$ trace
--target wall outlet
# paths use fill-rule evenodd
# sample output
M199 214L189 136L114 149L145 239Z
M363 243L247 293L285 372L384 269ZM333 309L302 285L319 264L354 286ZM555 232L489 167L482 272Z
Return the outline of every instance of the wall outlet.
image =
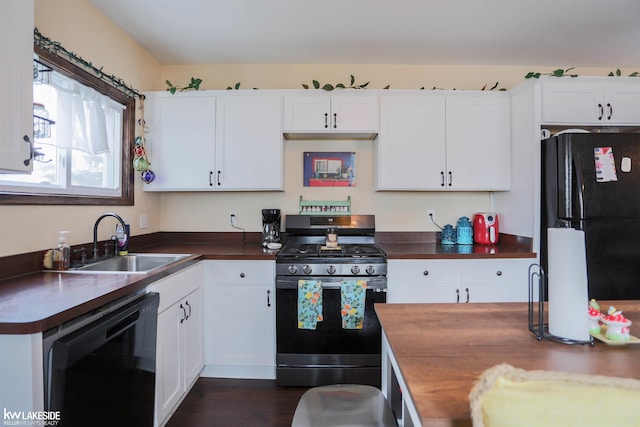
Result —
M149 227L149 215L147 214L140 214L139 219L139 228L141 229L145 229Z
M229 217L230 223L232 227L237 227L238 221L237 213L234 211L229 213Z
M427 222L435 224L435 210L427 210Z

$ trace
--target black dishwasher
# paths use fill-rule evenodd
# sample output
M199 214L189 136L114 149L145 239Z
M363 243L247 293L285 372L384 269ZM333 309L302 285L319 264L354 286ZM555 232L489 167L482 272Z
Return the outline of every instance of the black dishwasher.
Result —
M157 316L159 297L158 293L146 293L125 298L45 333L44 340L45 408L49 411L60 411L60 426L68 427L81 426L153 426L154 416Z

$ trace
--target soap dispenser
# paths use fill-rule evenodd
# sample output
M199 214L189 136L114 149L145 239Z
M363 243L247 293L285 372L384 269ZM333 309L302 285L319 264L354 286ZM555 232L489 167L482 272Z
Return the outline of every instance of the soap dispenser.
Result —
M60 231L59 234L58 243L57 247L53 249L53 268L56 270L65 270L69 268L70 264L70 247L66 240L66 235L70 232L66 231Z
M128 246L130 234L130 225L125 221L125 225L123 229L122 224L118 223L116 229L116 233L118 244L117 242L118 250L118 255L123 256L128 255Z

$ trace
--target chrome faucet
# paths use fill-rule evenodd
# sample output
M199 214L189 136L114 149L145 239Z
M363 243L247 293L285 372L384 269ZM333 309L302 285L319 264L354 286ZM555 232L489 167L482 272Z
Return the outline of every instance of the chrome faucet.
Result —
M99 216L94 225L93 236L93 259L96 260L98 259L98 249L97 234L98 226L102 219L106 217L112 217L119 221L122 226L124 231L126 229L125 222L120 216L114 213L106 213ZM129 236L126 237L129 238Z

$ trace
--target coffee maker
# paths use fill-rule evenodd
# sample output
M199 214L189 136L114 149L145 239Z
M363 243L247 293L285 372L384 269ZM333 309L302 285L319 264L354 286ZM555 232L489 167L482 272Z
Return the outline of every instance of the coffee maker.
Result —
M268 247L270 249L277 249L281 247L280 236L281 218L280 209L262 209L262 243L264 247Z

